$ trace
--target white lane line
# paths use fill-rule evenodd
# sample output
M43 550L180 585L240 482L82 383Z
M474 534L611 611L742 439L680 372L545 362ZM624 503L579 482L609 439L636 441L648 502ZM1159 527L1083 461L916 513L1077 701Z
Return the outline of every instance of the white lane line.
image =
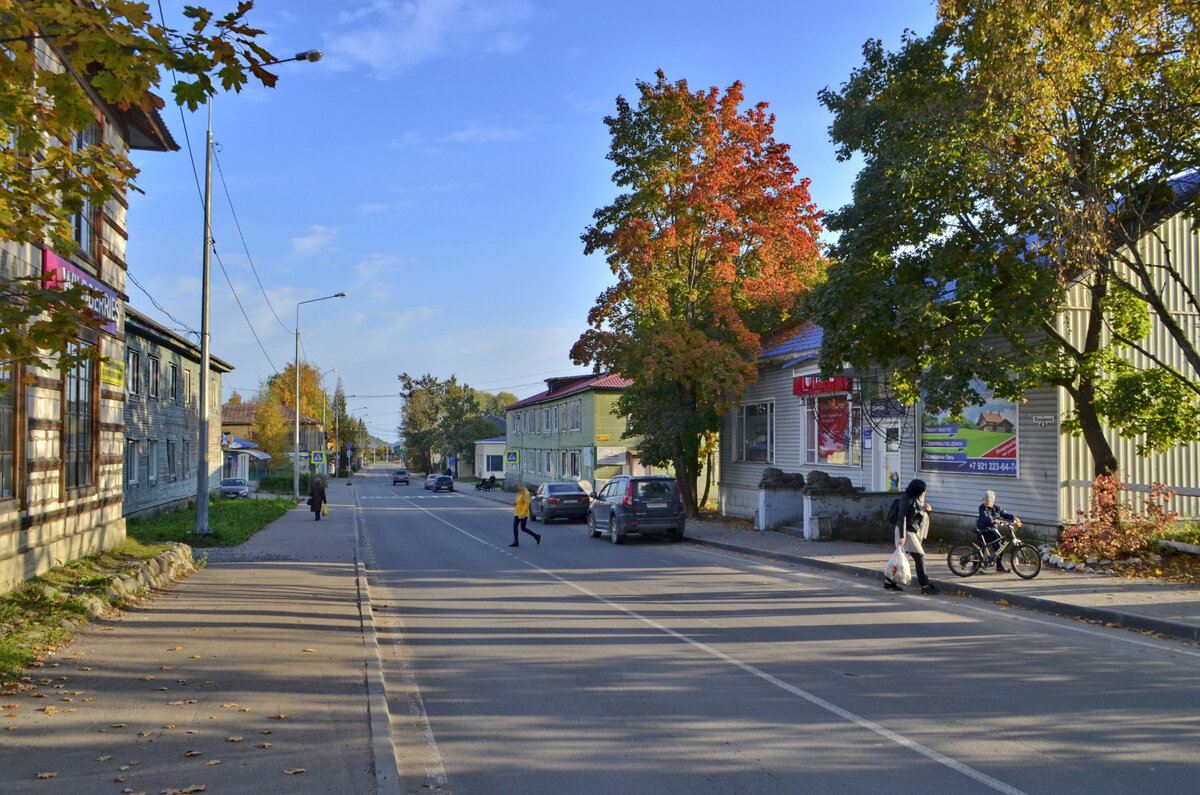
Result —
M1180 641L1161 640L1155 641L1131 636L1131 630L1103 629L1064 617L1058 620L1039 618L1030 611L1018 607L998 605L994 603L972 604L967 600L949 597L940 601L940 606L950 609L959 609L987 615L991 619L998 612L1014 620L1033 623L1052 629L1064 629L1106 640L1115 639L1128 644L1200 659L1200 650L1176 647L1171 645ZM843 575L810 570L802 571L787 568L778 563L766 563L752 559L752 553L747 553L743 556L719 550L696 548L697 553L748 564L754 567L805 578L814 578L874 591L878 590L878 585L869 585L856 581L852 575ZM908 593L907 598L927 598ZM804 567L803 563L793 565Z
M577 591L680 641L719 659L845 720L938 763L995 791L1012 795L1025 795L1022 791L915 741L788 683L754 666L638 613L557 574L505 550L504 551L531 568ZM460 533L493 548L500 548L428 510L422 507L429 515Z

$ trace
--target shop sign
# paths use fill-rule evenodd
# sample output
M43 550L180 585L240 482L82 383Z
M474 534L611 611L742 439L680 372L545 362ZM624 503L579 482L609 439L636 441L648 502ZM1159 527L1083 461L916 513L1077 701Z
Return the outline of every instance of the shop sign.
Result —
M793 395L802 396L849 392L852 388L853 378L844 376L823 379L818 376L793 376Z
M43 282L45 286L66 288L77 284L98 292L97 296L87 298L89 307L94 314L105 321L99 329L115 337L117 333L121 310L121 302L115 291L50 250L43 250Z

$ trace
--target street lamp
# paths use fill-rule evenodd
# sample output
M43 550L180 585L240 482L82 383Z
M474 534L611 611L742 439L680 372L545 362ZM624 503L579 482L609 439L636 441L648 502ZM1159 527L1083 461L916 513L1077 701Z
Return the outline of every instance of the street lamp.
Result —
M294 498L299 499L299 383L300 308L304 304L347 296L345 292L340 292L329 296L298 302L296 310L295 345L294 373L295 389L294 420Z
M210 304L209 296L211 248L212 155L213 149L211 98L206 102L207 118L205 161L205 184L203 212L202 279L201 358L198 409L199 409L197 454L199 459L197 470L197 518L194 532L198 535L212 534L208 521L209 462L208 397L210 372L209 340ZM310 50L271 64L293 61L315 62L323 58L320 50Z

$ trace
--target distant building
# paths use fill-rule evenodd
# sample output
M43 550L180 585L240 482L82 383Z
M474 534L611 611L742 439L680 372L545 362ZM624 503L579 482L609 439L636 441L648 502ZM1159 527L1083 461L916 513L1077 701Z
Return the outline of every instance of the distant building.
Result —
M193 501L197 494L198 461L207 460L209 490L219 489L222 463L220 429L215 421L208 424L207 452L199 457L199 382L202 356L198 346L127 306L126 323L124 434L124 495L122 511L125 516L153 515ZM214 399L221 394L222 375L232 371L232 366L210 354L210 381L208 393Z
M475 440L474 463L474 474L476 478L484 479L494 476L498 479L505 478L504 454L506 447L506 436L492 438Z

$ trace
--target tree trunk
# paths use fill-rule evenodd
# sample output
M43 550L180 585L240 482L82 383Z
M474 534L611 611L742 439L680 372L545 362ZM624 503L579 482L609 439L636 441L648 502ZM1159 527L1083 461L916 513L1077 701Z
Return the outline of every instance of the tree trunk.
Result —
M707 504L712 481L713 465L713 458L711 453L706 457L705 476L705 482L703 495L698 504L698 508L702 507Z
M690 519L698 518L698 512L696 500L696 486L697 476L694 470L694 466L689 466L688 457L683 453L682 445L676 445L675 460L676 481L679 485L681 501L682 501L686 517Z
M1073 394L1082 434L1092 455L1094 464L1094 476L1116 474L1118 467L1118 461L1103 431L1102 424L1095 408L1094 384L1085 380Z

